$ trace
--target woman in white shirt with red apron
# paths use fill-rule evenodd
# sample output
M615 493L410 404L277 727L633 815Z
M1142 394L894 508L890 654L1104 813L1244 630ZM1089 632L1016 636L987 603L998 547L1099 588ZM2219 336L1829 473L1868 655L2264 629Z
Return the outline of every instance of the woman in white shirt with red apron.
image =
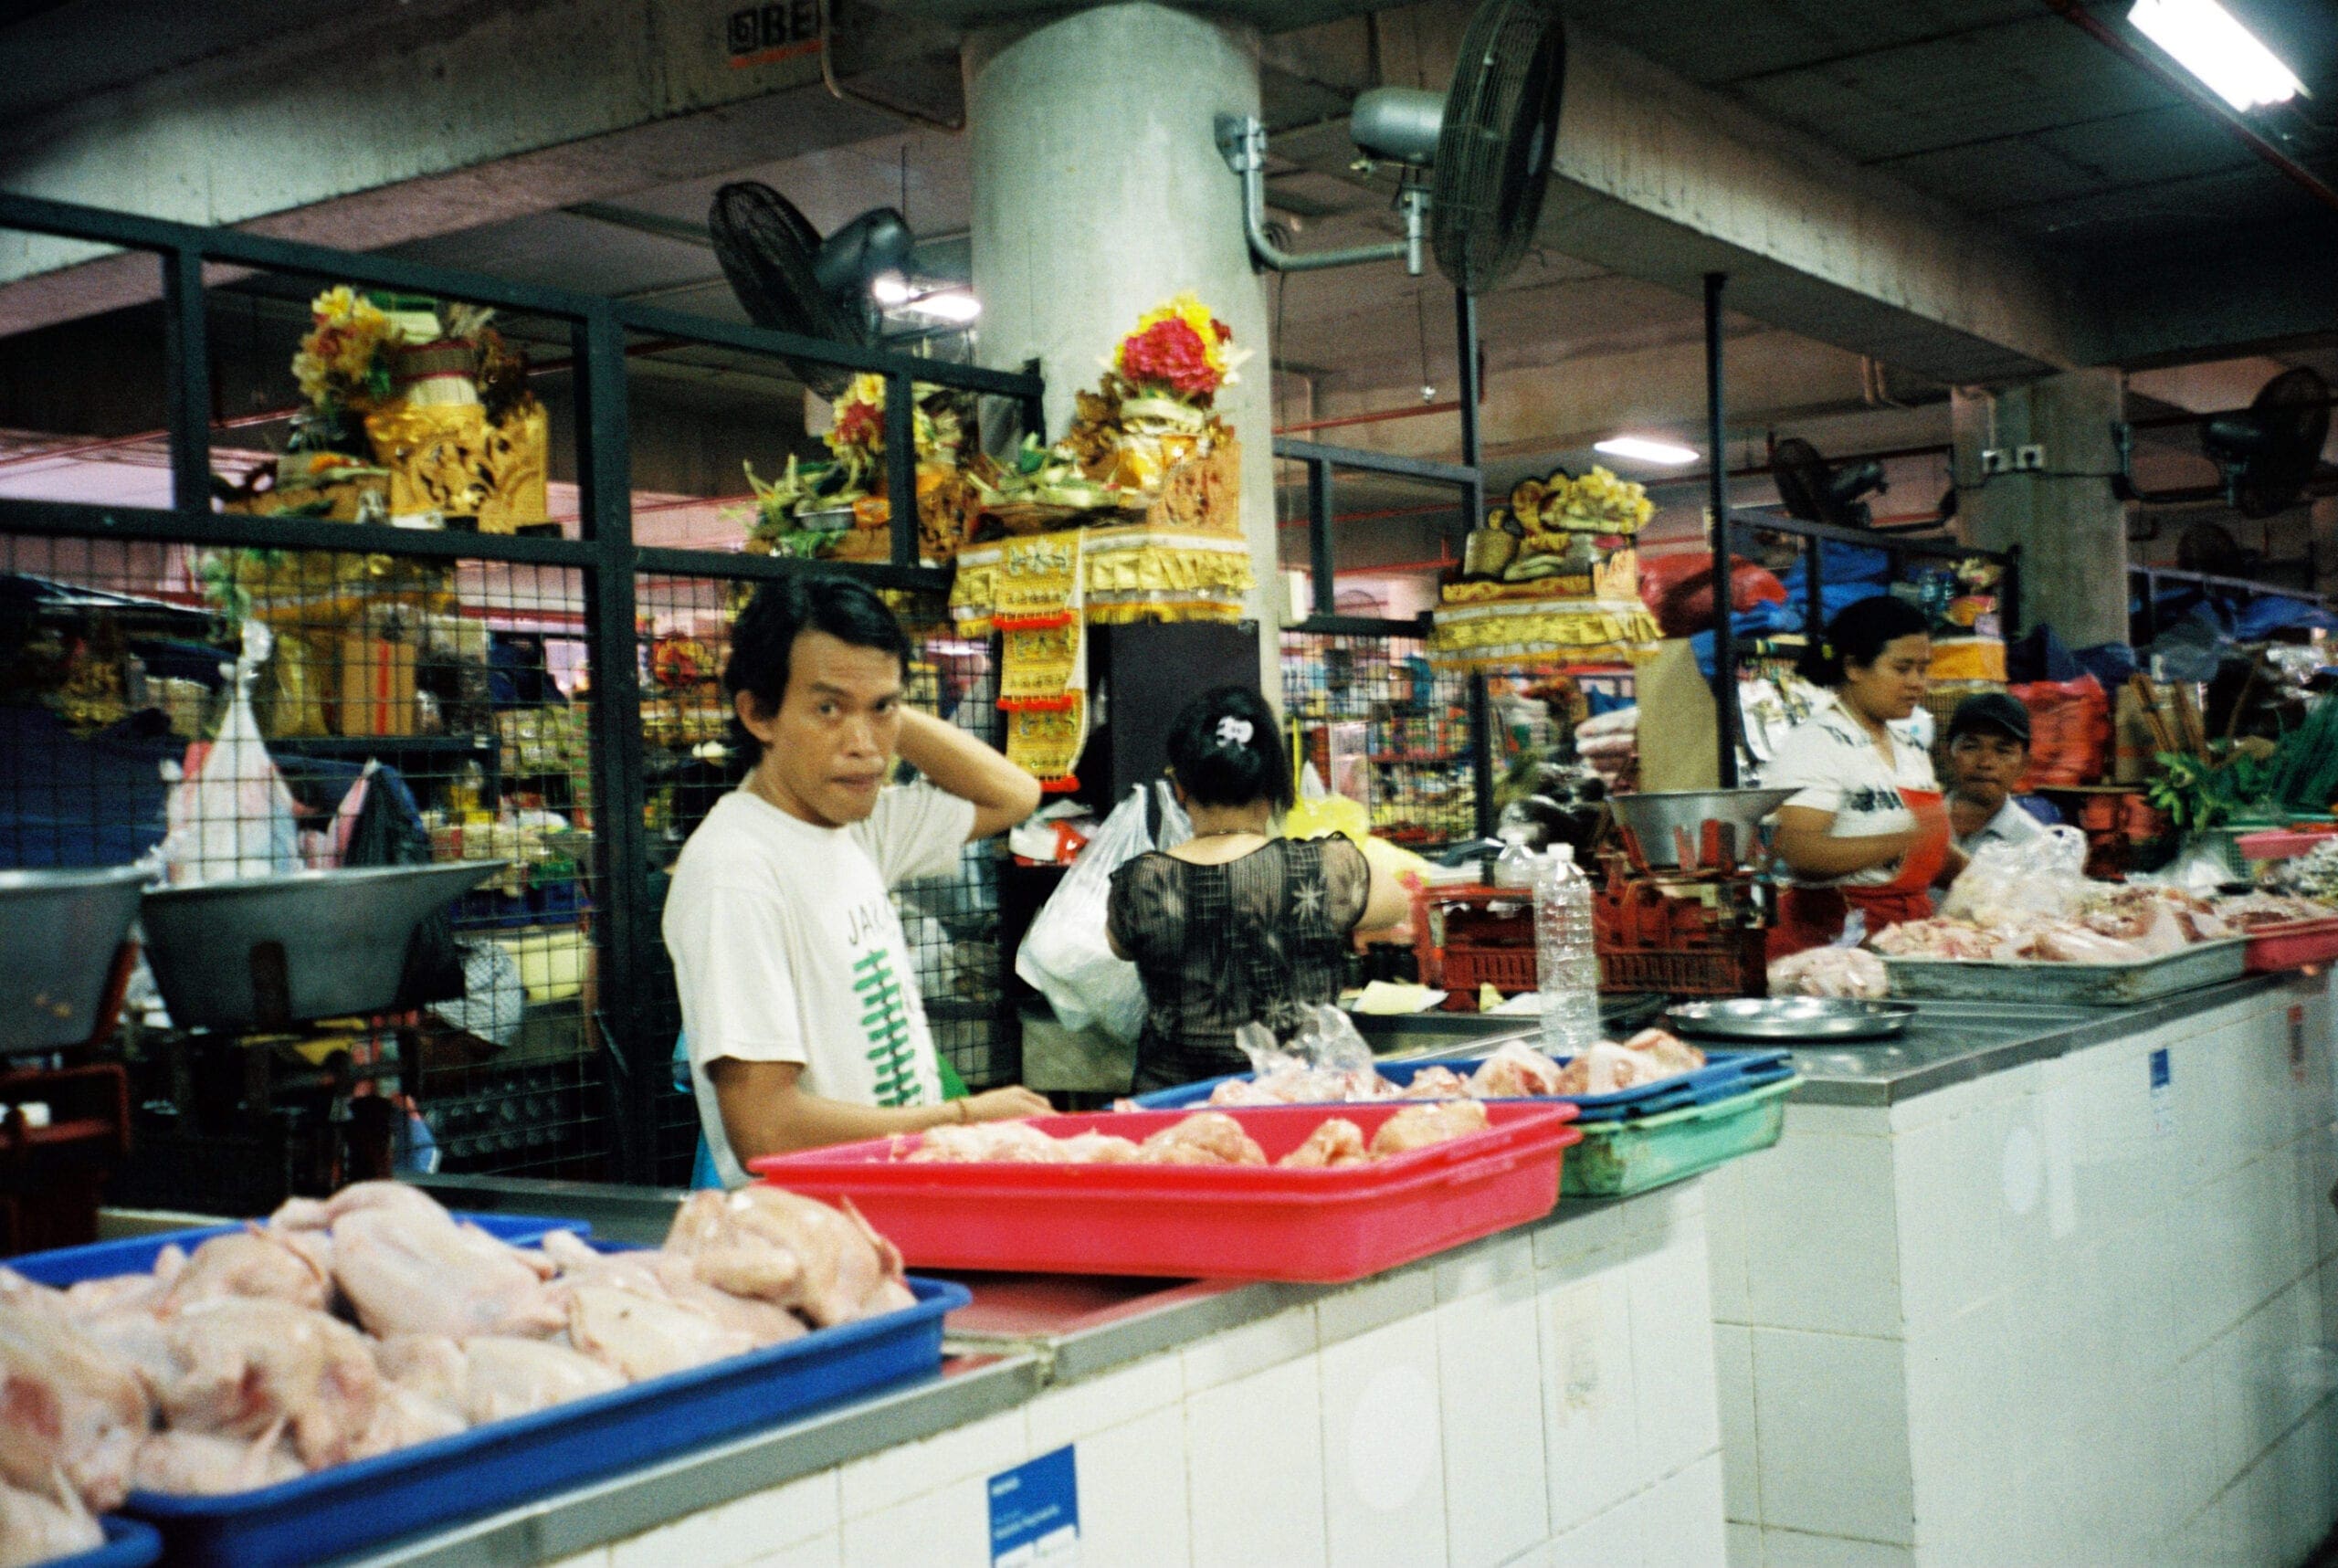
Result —
M1827 692L1814 716L1789 732L1763 774L1765 785L1796 791L1779 811L1775 850L1793 879L1782 891L1778 921L1768 942L1771 959L1833 942L1841 936L1852 910L1862 913L1868 933L1933 913L1928 889L1964 865L1953 844L1944 800L1927 753L1888 727L1911 716L1925 697L1931 659L1928 623L1922 612L1901 600L1882 595L1851 604L1829 623L1824 642L1806 653L1802 674Z

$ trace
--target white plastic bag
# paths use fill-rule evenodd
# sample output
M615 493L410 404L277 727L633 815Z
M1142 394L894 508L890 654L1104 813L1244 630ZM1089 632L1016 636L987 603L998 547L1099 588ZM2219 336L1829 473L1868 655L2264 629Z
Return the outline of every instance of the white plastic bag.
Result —
M1943 916L1969 920L1985 928L2009 926L2032 918L2057 920L2072 918L2093 889L2083 875L2088 846L2084 835L2076 828L2059 826L2047 828L2042 840L2019 845L1992 844L1982 847L1952 885L1941 907Z
M180 885L287 874L301 868L293 798L269 754L250 703L251 683L271 652L272 637L265 624L253 619L245 623L242 655L232 668L233 695L218 735L175 783L166 801L166 835L158 850L173 884ZM176 771L165 763L166 777Z
M1134 1042L1141 1034L1146 1015L1146 996L1135 964L1111 953L1105 934L1111 875L1124 863L1156 847L1148 826L1144 786L1138 786L1105 818L1032 924L1016 955L1016 973L1047 997L1060 1025L1072 1031L1097 1026L1122 1042ZM1191 836L1189 823L1164 790L1161 849L1171 847Z

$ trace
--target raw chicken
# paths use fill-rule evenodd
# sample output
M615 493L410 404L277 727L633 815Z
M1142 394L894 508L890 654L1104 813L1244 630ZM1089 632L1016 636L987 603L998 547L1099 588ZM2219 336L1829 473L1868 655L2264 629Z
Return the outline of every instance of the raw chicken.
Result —
M331 1303L333 1287L330 1245L322 1236L308 1231L266 1228L254 1225L202 1243L163 1290L159 1307L166 1313L198 1302L232 1296L280 1300L314 1310L324 1310Z
M420 1395L449 1409L461 1410L467 1404L468 1364L463 1345L443 1335L400 1335L376 1341L373 1347L377 1367L385 1383Z
M483 1334L462 1345L465 1365L462 1413L474 1426L529 1414L547 1407L623 1387L626 1380L616 1371L571 1349L544 1341Z
M444 1216L447 1211L434 1199L417 1188L398 1182L376 1180L350 1184L325 1200L300 1197L289 1199L275 1211L268 1223L272 1229L328 1230L348 1215L371 1210L384 1210L419 1215L434 1214Z
M1368 1145L1371 1158L1397 1155L1489 1130L1490 1120L1484 1104L1473 1100L1458 1100L1422 1104L1397 1112L1384 1122Z
M1897 923L1869 938L1869 946L1885 956L1911 958L1987 961L1999 957L2001 937L1968 921L1945 917Z
M50 1489L58 1470L90 1509L101 1512L121 1502L137 1445L148 1430L152 1412L144 1386L128 1367L70 1323L38 1312L0 1306L0 1480L42 1492Z
M554 1266L542 1255L515 1248L468 1223L460 1224L422 1194L412 1194L421 1205L387 1201L346 1211L332 1222L332 1271L363 1326L377 1336L422 1332L444 1333L458 1339L479 1333L546 1334L559 1331L566 1321L563 1292L545 1284ZM349 1193L369 1187L412 1192L391 1184L365 1184Z
M572 1232L548 1233L542 1244L544 1252L560 1265L563 1278L573 1282L606 1282L646 1295L661 1295L747 1336L754 1347L786 1342L809 1331L804 1321L786 1308L766 1300L737 1295L710 1284L699 1277L693 1258L661 1250L634 1249L599 1253Z
M1669 1077L1698 1070L1708 1065L1703 1050L1684 1042L1664 1030L1649 1027L1623 1043L1626 1049L1640 1053L1649 1058L1660 1068L1659 1077Z
M63 1294L66 1311L76 1319L86 1319L121 1309L146 1310L157 1307L189 1259L184 1250L173 1243L160 1248L151 1272L81 1280L67 1287Z
M1335 1117L1320 1124L1300 1146L1275 1163L1280 1167L1299 1169L1335 1168L1369 1163L1370 1156L1360 1128L1353 1121Z
M1193 1114L1145 1139L1139 1148L1137 1163L1179 1165L1264 1165L1268 1163L1262 1150L1235 1119L1221 1112L1205 1111Z
M84 1319L77 1326L91 1341L136 1374L151 1398L158 1398L162 1388L176 1380L180 1367L163 1321L153 1310L130 1306Z
M574 1288L569 1305L569 1338L575 1349L620 1373L627 1381L640 1381L745 1352L757 1347L753 1338L666 1297L647 1295L609 1283L584 1283Z
M1548 1096L1559 1093L1560 1066L1544 1053L1521 1041L1512 1040L1501 1047L1485 1060L1468 1080L1469 1089L1476 1095L1487 1098L1517 1098Z
M68 1487L53 1477L46 1485L32 1490L0 1482L0 1568L23 1568L99 1549L105 1543L102 1527Z
M1767 967L1768 990L1773 996L1804 996L1826 998L1881 999L1889 994L1888 975L1879 957L1864 949L1828 946L1810 949L1776 961Z
M1208 1103L1213 1106L1358 1102L1395 1097L1398 1087L1368 1066L1344 1069L1286 1067L1252 1079L1229 1079L1213 1089Z
M1125 1163L1135 1163L1140 1159L1140 1146L1131 1139L1098 1131L1088 1131L1059 1141L1067 1163L1096 1164Z
M12 1269L0 1265L0 1306L60 1319L70 1316L65 1293L53 1287L32 1280Z
M905 1156L908 1163L1063 1163L1059 1141L1022 1121L1011 1121L964 1125L943 1124L921 1133L918 1146Z
M1227 1079L1212 1090L1207 1102L1212 1107L1277 1105L1288 1102L1276 1088L1264 1081L1237 1077Z
M280 1416L255 1437L233 1437L193 1430L164 1431L149 1436L139 1447L132 1483L137 1490L175 1495L228 1495L294 1479L305 1474L304 1467L281 1441L285 1420Z
M2216 916L2233 931L2248 931L2295 921L2327 920L2338 914L2338 910L2299 896L2258 891L2217 900L2213 906ZM5 1296L5 1287L0 1287L0 1296Z
M350 1457L353 1459L371 1458L466 1430L468 1424L458 1412L403 1384L385 1382L374 1420L353 1447Z
M283 1417L302 1462L311 1468L342 1462L374 1418L382 1382L369 1345L354 1329L321 1312L274 1300L226 1297L188 1307L167 1321L166 1331L181 1370L174 1383L160 1391L160 1401L170 1426L249 1438Z
M1410 1100L1431 1100L1469 1098L1471 1094L1470 1081L1447 1067L1433 1065L1417 1070L1398 1097Z
M698 1278L723 1290L797 1309L816 1326L826 1327L913 1305L898 1250L870 1228L848 1201L838 1209L768 1184L755 1184L732 1192L707 1190L695 1193L681 1205L665 1243L665 1250L695 1259Z

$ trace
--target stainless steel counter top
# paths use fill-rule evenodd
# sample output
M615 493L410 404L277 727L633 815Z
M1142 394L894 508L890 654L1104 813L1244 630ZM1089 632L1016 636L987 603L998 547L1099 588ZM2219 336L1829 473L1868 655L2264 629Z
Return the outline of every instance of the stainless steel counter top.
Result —
M1900 1038L1796 1049L1796 1067L1805 1080L1794 1097L1798 1102L1855 1106L1886 1105L2037 1060L2054 1058L2277 989L2290 977L2275 974L2249 977L2129 1006L2103 1007L1969 1002L1918 1002L1916 1017Z

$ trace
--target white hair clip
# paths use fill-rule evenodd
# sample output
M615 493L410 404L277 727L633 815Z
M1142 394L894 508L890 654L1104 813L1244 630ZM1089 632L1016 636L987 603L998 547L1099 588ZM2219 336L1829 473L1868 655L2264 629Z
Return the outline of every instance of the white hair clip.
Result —
M1248 746L1255 736L1255 727L1251 721L1231 715L1221 718L1216 729L1216 740L1220 746Z

